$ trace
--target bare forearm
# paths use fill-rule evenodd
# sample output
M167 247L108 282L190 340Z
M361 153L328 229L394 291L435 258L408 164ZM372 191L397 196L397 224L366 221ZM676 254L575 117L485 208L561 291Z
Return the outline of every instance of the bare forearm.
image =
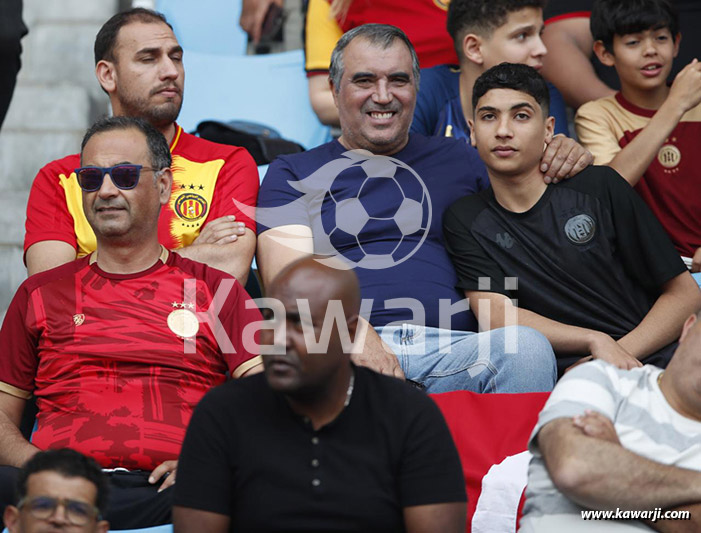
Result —
M309 96L311 105L320 122L326 125L333 126L340 126L339 116L328 81L327 76L321 75L309 77Z
M667 283L664 291L659 297L648 313L636 328L620 339L618 343L632 355L639 359L651 354L678 339L680 335L684 321L690 315L698 311L701 306L701 293L696 283L688 272L684 272Z
M654 159L665 140L672 132L681 118L682 113L666 101L655 114L645 128L624 148L609 162L608 166L613 168L633 186L637 184Z
M244 248L240 243L236 242L229 244L203 244L199 245L195 244L176 250L175 251L183 257L206 264L209 266L228 273L235 277L242 285L245 285L249 274L253 253Z
M571 419L558 419L545 426L540 432L538 440L549 473L555 485L569 498L580 505L593 509L609 509L650 510L656 507L669 508L701 501L701 472L656 463L640 456L615 443L583 435L573 424Z
M689 512L690 520L675 519L677 520L667 519L668 520L645 521L646 525L655 531L662 533L695 533L701 530L701 503L696 504L679 506L668 510L678 512Z
M27 441L20 432L17 426L4 414L0 412L0 464L11 466L20 467L30 458L40 450Z

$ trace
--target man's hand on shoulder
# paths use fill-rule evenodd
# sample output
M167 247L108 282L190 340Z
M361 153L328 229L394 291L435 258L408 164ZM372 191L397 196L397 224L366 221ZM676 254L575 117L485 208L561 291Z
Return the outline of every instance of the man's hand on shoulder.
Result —
M557 134L552 139L544 151L541 161L541 171L545 173L544 179L546 183L557 183L558 181L572 177L593 163L594 159L592 154L577 142L562 134Z
M160 492L175 484L178 460L169 460L165 461L155 468L149 477L149 483L156 484L159 480L163 480L158 490Z
M369 323L365 320L361 318L359 321L357 336L358 341L364 340L361 350L359 345L354 351L351 358L356 365L367 367L379 373L399 378L400 379L405 379L404 373L396 356L391 349L380 337Z
M601 332L593 332L590 338L589 345L591 355L595 359L600 359L608 362L619 368L626 370L642 366L642 363L634 357L609 335Z

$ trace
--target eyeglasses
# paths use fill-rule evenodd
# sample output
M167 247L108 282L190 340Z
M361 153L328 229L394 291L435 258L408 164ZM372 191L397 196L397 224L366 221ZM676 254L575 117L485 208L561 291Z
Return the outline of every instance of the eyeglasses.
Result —
M157 171L157 169L140 165L130 164L121 164L110 167L97 167L93 166L77 168L75 171L79 185L84 192L93 192L97 191L101 188L105 174L109 174L114 185L118 188L123 190L127 190L135 188L139 181L141 169L146 170Z
M65 515L68 522L73 525L79 526L87 524L90 520L99 515L99 509L95 506L85 502L63 498L57 498L45 496L40 496L30 500L22 499L17 506L18 509L26 508L34 518L42 520L47 520L55 513L58 506L61 505L64 507Z

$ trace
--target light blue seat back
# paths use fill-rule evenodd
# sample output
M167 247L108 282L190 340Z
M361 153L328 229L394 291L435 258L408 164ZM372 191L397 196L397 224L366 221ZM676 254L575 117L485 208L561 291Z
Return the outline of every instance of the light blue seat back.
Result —
M329 128L322 125L314 113L309 102L307 81L303 66L304 58L302 50L297 50L275 54L239 56L208 54L187 50L184 55L185 77L184 104L177 122L187 131L193 131L199 122L210 119L225 121L237 119L253 121L276 129L285 138L299 143L307 149L317 146L330 139Z
M231 55L245 55L247 47L247 34L239 27L239 19L241 11L241 0L157 0L155 6L156 10L164 14L172 26L180 44L185 50L216 54Z

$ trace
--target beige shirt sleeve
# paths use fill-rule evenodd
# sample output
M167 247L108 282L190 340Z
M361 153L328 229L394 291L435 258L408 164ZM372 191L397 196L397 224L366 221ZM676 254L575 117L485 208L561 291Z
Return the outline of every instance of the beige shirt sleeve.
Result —
M604 106L604 99L586 103L579 107L575 117L575 127L579 142L593 154L595 165L607 165L620 151L619 139L618 128L613 124Z

